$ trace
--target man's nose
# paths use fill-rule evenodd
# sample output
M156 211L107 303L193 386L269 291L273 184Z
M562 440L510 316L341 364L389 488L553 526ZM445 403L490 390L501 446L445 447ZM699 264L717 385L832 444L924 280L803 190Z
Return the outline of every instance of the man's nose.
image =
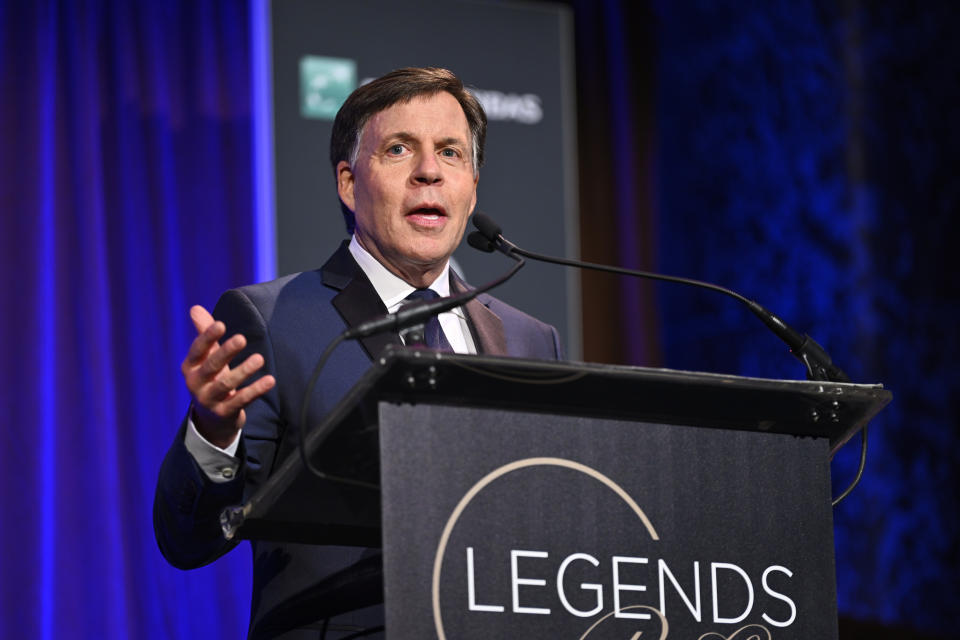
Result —
M442 180L442 172L440 164L434 153L425 153L420 155L413 174L414 181L420 184L434 184Z

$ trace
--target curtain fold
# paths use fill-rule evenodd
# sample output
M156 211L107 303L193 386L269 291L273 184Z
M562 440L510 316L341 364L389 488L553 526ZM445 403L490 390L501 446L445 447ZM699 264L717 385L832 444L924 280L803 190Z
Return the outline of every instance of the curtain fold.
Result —
M206 1L153 3L44 1L0 4L0 198L3 255L2 372L4 479L0 493L3 544L0 637L180 638L244 636L249 612L250 572L248 554L241 550L208 568L187 574L169 567L158 552L152 533L151 505L157 469L185 411L188 398L178 368L193 331L186 312L192 302L211 306L220 291L254 279L250 28L247 3Z

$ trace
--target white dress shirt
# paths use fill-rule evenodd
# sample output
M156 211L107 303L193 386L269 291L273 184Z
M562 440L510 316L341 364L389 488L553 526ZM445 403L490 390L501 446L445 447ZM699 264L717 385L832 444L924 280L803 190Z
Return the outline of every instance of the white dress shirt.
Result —
M407 298L416 288L392 273L360 245L354 235L349 245L349 250L371 283L389 313L397 311ZM477 353L463 309L458 307L450 311L442 313L438 316L443 332L455 353ZM450 295L449 263L447 263L438 278L428 287L442 297Z

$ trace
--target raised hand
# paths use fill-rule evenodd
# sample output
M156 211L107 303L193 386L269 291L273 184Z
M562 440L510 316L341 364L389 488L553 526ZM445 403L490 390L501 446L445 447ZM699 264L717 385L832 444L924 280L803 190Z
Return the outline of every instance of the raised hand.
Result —
M241 388L242 383L264 365L264 357L256 352L232 370L228 364L246 347L246 338L241 334L235 334L222 344L217 343L226 333L224 322L216 321L204 307L195 304L190 310L190 316L198 334L191 345L181 367L186 384L194 400L194 423L199 433L211 443L222 448L229 446L236 438L246 419L244 408L251 402L271 389L275 384L275 377L266 375Z

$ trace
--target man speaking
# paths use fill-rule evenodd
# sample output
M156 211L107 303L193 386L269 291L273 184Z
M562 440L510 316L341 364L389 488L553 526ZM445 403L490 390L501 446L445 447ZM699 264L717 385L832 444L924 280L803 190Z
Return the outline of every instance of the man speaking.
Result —
M460 242L477 199L478 172L483 160L486 117L480 104L451 71L434 68L396 70L354 91L339 111L332 132L330 154L341 205L351 237L319 269L229 291L220 298L212 315L198 305L189 311L197 332L181 368L193 402L161 467L154 506L155 533L161 550L171 565L186 569L208 564L237 544L222 537L218 516L224 507L243 503L296 448L300 403L311 372L326 345L347 328L397 309L412 297L445 296L468 288L449 267L449 258ZM310 627L274 634L256 624L270 610L309 590L323 578L372 556L377 551L360 548L252 541L254 581L250 637L319 638L357 637L356 624L369 624L370 615L354 612L327 618ZM437 346L457 352L548 359L561 356L556 330L490 296L482 295L462 307L441 315ZM360 377L385 345L402 342L396 333L377 335L341 346L330 359L310 401L308 424L317 424ZM345 612L370 603L357 601L338 607Z

